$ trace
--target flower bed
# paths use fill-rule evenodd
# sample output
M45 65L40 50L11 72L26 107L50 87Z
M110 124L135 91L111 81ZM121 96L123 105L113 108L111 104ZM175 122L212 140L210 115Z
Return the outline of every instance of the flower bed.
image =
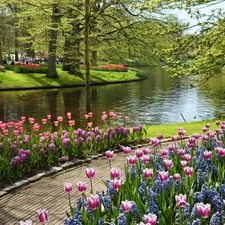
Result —
M1 65L0 66L0 72L5 72L5 67Z
M107 119L115 120L116 114L110 111L109 115L103 112L102 118L105 124L101 127L92 127L91 117L93 116L91 112L84 117L87 119L87 129L74 129L75 121L71 119L71 113L67 112L67 118L65 118L58 116L56 121L52 124L50 115L42 119L42 124L36 122L34 118L29 118L21 117L21 120L16 122L6 122L0 121L1 132L0 141L0 184L20 177L31 172L44 169L50 166L57 165L74 158L82 158L86 157L90 154L103 152L107 149L116 147L122 144L126 144L142 138L145 132L145 130L140 126L135 127L131 130L123 126L116 126ZM63 128L62 123L63 119L68 122L68 126ZM32 131L28 133L25 129L29 125Z
M133 156L130 147L124 146L120 146L125 156L125 180L120 179L121 173L120 169L115 168L111 168L113 155L113 151L107 151L106 156L109 161L110 178L104 182L107 188L106 192L93 191L94 189L92 182L97 171L93 168L86 169L86 174L90 181L90 185L91 189L90 194L86 194L87 184L83 182L77 182L77 188L81 193L81 197L77 199L75 209L69 201L70 208L70 212L67 212L68 217L64 222L65 225L102 225L107 224L114 225L131 225L135 224L144 225L156 225L154 224L167 225L181 224L190 225L222 225L225 221L225 166L224 162L225 154L225 123L223 122L220 130L219 128L214 132L209 131L210 123L203 128L203 134L193 134L186 142L183 138L186 133L182 128L178 128L179 140L176 135L172 137L173 143L161 150L160 146L163 136L159 134L158 138L154 138L150 139L151 148L141 148L136 150ZM72 183L65 184L64 191L70 193L72 190ZM221 122L217 122L218 127Z
M106 64L108 65L98 66L91 66L92 71L93 70L102 71L111 71L124 72L128 72L128 67L127 67L123 65L111 64ZM85 65L81 65L80 64L81 68L85 67Z

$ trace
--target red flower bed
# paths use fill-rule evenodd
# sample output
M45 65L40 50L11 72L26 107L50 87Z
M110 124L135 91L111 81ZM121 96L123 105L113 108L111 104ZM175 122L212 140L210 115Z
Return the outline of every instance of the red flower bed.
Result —
M104 65L102 68L110 70L115 70L118 71L116 70L121 71L128 71L128 67L123 66L123 65L109 64L108 65Z
M23 64L15 63L14 66L22 66L32 68L45 68L39 64Z

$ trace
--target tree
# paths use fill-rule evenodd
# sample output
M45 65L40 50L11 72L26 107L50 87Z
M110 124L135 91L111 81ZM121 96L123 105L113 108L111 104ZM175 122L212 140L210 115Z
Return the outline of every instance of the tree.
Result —
M199 27L194 34L185 33L176 39L176 43L172 45L170 49L164 49L161 53L167 56L167 66L165 67L172 76L194 76L198 79L193 80L191 85L198 86L204 84L208 80L214 77L223 75L222 71L225 65L225 41L224 43L225 35L225 11L221 8L213 9L210 14L204 14L201 9L205 7L209 7L225 1L213 0L204 1L200 0L194 1L184 0L186 1L160 1L160 5L169 8L174 8L185 9L196 22L196 25L188 24L182 29L187 30L191 27L195 26Z

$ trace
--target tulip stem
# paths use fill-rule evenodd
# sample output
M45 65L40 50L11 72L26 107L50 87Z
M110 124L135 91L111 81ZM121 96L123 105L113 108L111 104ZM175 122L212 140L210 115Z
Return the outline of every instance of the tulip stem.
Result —
M91 189L91 194L93 194L93 188L92 179L90 179Z
M109 165L111 171L111 160L109 158Z

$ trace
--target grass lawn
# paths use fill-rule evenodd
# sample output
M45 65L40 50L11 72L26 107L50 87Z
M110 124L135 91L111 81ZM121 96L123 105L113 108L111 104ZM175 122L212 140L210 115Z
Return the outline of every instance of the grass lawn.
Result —
M63 71L59 68L57 68L58 76L58 78L46 78L45 74L35 73L25 73L27 74L19 73L15 73L14 71L6 70L6 72L0 72L0 88L26 87L28 86L31 87L47 86L64 85L84 85L86 81L76 76L72 75L67 72ZM91 70L91 83L101 83L118 81L122 81L137 79L136 72L134 71L123 72L105 71L99 71ZM83 69L82 72L85 78L85 72Z
M205 124L208 123L211 125L209 129L209 131L215 131L216 128L218 128L218 126L216 126L216 120L210 120L208 121L189 122L187 123L169 124L155 125L149 126L148 125L146 138L151 138L149 137L155 138L159 135L157 134L163 134L164 138L169 138L172 136L177 135L178 137L178 133L177 129L180 127L187 131L186 136L190 136L194 134L194 133L203 134L202 129L202 127L205 127Z

